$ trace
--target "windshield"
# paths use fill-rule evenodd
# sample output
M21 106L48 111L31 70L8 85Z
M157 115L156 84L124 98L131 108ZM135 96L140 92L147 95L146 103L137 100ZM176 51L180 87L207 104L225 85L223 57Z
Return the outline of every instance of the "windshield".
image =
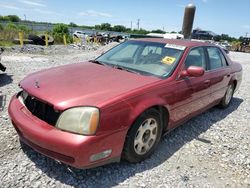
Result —
M157 43L155 42L131 41L127 41L117 46L101 56L95 60L101 63L109 65L114 67L124 69L133 72L146 75L151 75L159 77L166 77L170 75L177 64L185 48L186 47L172 44Z

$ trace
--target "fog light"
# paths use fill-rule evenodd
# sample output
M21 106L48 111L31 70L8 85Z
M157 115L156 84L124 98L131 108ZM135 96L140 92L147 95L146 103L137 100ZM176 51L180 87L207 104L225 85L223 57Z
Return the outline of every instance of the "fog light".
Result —
M108 150L106 150L100 153L91 155L90 157L90 161L92 162L108 157L112 152L112 150L110 149Z

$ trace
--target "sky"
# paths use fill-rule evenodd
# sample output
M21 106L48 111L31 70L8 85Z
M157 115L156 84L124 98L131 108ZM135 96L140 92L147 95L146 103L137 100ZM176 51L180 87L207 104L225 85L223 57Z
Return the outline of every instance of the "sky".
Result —
M193 28L199 28L212 31L218 34L227 34L234 37L246 36L247 32L250 37L250 0L125 0L121 1L115 0L76 0L74 1L66 0L0 0L0 15L6 15L13 14L18 15L21 19L25 19L35 21L41 21L57 23L68 23L73 22L80 25L87 25L91 26L103 23L111 23L111 25L123 25L130 28L132 23L132 28L137 28L137 20L140 19L140 27L147 30L162 29L168 32L175 31L181 31L185 6L191 3L196 6L196 10Z

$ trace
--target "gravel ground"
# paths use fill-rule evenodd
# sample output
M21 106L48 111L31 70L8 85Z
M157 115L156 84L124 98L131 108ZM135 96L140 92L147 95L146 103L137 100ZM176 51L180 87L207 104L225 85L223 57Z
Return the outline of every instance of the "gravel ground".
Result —
M48 49L39 50L32 46L20 53L18 48L10 49L3 55L2 62L7 68L7 72L0 75L0 90L5 103L1 104L2 108L0 114L0 187L109 187L113 186L122 187L219 187L250 187L250 97L249 93L250 83L250 54L230 52L231 58L242 63L244 71L243 81L239 91L236 92L230 107L224 110L213 108L189 121L173 131L162 139L159 146L156 151L149 159L137 164L130 164L125 161L118 163L87 170L78 170L59 163L36 152L24 145L20 144L18 137L7 115L7 106L11 96L19 90L17 84L26 75L32 72L59 65L92 59L115 44L104 47L92 47L88 49L75 49L71 47L55 46Z

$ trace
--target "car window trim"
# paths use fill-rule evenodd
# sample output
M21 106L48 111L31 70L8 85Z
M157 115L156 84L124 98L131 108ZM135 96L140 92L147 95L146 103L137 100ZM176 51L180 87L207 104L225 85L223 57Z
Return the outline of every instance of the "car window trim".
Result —
M177 76L176 76L175 80L178 81L180 80L180 73L183 69L183 68L185 65L185 63L190 51L194 49L199 47L202 48L203 48L205 55L205 62L207 68L208 64L208 60L206 56L206 49L204 49L208 46L193 46L195 47L190 47L185 49L182 54L183 55L185 51L188 51L186 56L185 59L184 59L180 69L178 72ZM205 71L204 75L205 74L209 72L209 70L205 70ZM175 70L177 66L176 66L174 70ZM180 64L180 59L179 62Z
M205 57L205 63L206 67L205 72L207 72L208 64L208 60L206 56L206 53L205 46L194 46L196 47L191 47L188 52L188 53L185 58L184 61L183 65L185 66L185 63L187 58L191 51L197 48L203 48L204 53Z

